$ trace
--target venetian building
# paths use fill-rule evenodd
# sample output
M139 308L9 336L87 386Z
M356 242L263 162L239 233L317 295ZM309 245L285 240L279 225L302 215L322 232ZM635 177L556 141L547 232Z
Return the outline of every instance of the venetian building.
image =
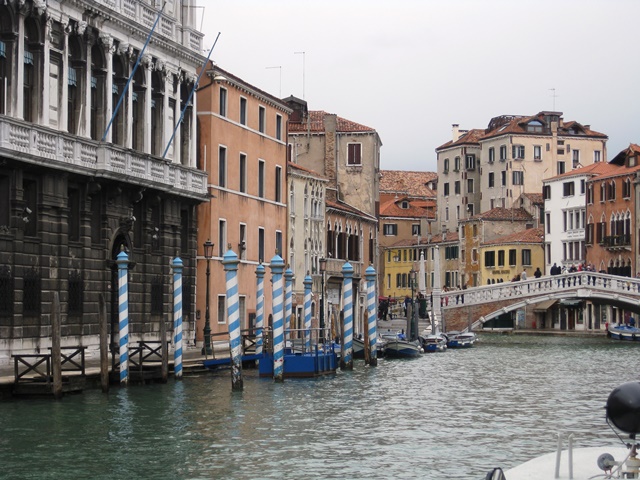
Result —
M366 298L365 271L369 265L376 266L378 257L377 217L379 205L380 148L382 144L378 134L374 129L323 111L308 111L306 101L290 97L284 100L293 110L289 124L289 153L291 162L317 172L329 181L326 186L325 250L317 253L327 259L326 276L327 320L337 319L342 308L342 268L348 262L353 267L354 333L361 333ZM296 288L300 288L297 284L303 279L296 279ZM312 265L320 259L311 259Z
M51 345L52 303L56 292L60 298L62 346L87 346L90 354L98 345L100 296L105 297L111 344L117 351L118 331L118 291L116 257L123 250L128 256L130 342L159 339L161 322L171 329L173 292L170 263L178 254L184 263L183 308L185 325L192 324L196 243L196 205L206 199L206 176L196 168L195 99L188 102L202 58L203 35L195 29L195 1L167 2L160 18L158 9L145 1L115 2L106 0L58 2L8 0L0 4L0 362L7 362L11 354L42 351ZM173 127L183 111L183 119L177 130ZM144 49L157 18L157 25Z
M265 305L266 325L270 324L272 298L270 284L271 272L268 266L276 252L287 263L287 125L291 109L281 100L210 62L198 90L199 155L202 160L202 167L207 173L211 201L198 207L198 248L200 263L198 270L197 336L198 342L204 340L203 332L206 320L206 260L203 256L203 244L208 240L215 244L210 265L209 297L210 301L210 329L214 333L228 332L227 319L225 275L223 261L225 253L232 251L238 256L238 311L242 330L255 327L256 309L256 269L261 263L266 265L265 286ZM222 337L219 341L226 342L228 338Z

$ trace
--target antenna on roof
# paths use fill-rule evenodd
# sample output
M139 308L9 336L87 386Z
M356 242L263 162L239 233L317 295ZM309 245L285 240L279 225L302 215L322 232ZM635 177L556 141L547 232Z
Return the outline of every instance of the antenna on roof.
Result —
M303 92L302 97L304 101L305 97L305 53L304 51L300 51L298 52L294 52L294 54L301 54L303 58L303 72L302 78L303 82Z
M556 94L556 90L555 88L551 88L548 90L552 91L552 95L551 95L553 99L553 111L555 112L556 107L555 106L555 100L557 96Z

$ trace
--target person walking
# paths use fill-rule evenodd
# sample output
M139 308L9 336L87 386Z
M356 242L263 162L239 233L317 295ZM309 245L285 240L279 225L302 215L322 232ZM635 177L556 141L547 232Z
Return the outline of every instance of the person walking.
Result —
M536 279L541 277L542 275L542 273L539 267L538 266L534 273L534 276Z

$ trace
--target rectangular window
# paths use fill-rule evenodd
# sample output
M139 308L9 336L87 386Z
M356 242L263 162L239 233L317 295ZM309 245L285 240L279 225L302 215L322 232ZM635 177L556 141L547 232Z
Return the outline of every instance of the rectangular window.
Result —
M573 181L569 182L564 182L563 185L563 195L564 197L573 196L574 194L574 190L575 186Z
M579 167L580 165L580 152L581 151L573 149L572 152L573 167L574 169Z
M263 160L259 160L258 167L258 195L260 198L264 198L265 184L265 163Z
M220 257L223 257L225 252L227 248L227 243L226 220L221 219L219 220L218 243L218 252Z
M560 175L565 173L565 163L566 162L560 161L558 162L557 163L557 175Z
M275 201L277 202L281 202L282 188L282 167L278 166L276 166L275 171Z
M593 162L596 163L601 161L601 151L597 150L596 149L593 153Z
M226 148L220 145L219 149L218 162L219 160L218 171L218 185L221 187L226 187L226 175L227 171L226 158Z
M500 267L504 267L505 265L505 251L503 250L499 250L498 253L498 266Z
M507 155L507 146L505 145L501 145L500 148L500 161L506 161Z
M454 172L458 172L460 169L460 157L455 157L454 160Z
M485 251L484 260L484 266L487 268L494 268L495 266L495 251Z
M449 196L449 183L444 183L443 192L444 197Z
M420 224L413 224L412 227L412 234L413 236L417 236L421 235L420 226Z
M534 160L540 161L541 159L541 146L534 146Z
M280 231L276 231L275 234L275 240L276 250L278 254L282 257L284 257L284 253L282 249L282 232Z
M218 295L217 299L217 322L220 324L226 323L226 296L224 295Z
M383 227L383 234L386 236L396 236L397 234L397 224L384 224Z
M265 260L265 232L264 228L260 227L259 229L258 227L258 258L259 262L264 262Z
M239 245L238 245L240 253L240 259L244 260L246 259L247 241L246 234L247 228L246 224L239 224Z
M361 143L349 143L347 146L348 150L347 155L347 164L349 165L358 166L362 164L361 157Z
M476 159L475 155L471 154L465 156L465 169L469 171L470 170L475 170L476 163Z
M282 116L280 115L276 115L276 139L278 140L282 140Z
M550 213L546 213L545 215L546 233L550 234L551 232L551 226L550 217Z
M529 249L523 249L522 252L522 265L525 266L531 266L531 250Z
M467 193L474 193L474 180L472 179L468 179L467 182Z
M516 249L510 249L509 252L509 265L512 266L516 266L517 258L517 253Z
M495 180L494 179L494 172L489 172L488 175L488 188L493 188Z
M586 181L585 179L581 179L580 182L580 192L583 196L585 194L586 190Z
M522 171L513 171L512 174L512 184L515 185L524 185L524 172Z
M265 133L266 127L266 109L260 105L259 110L259 132L264 133Z
M247 193L247 157L245 154L241 153L239 157L239 191L243 193Z
M239 120L240 124L245 125L247 124L247 99L241 96L240 101L240 105Z
M488 150L488 162L490 163L494 163L495 159L495 149L494 147L490 147Z
M449 158L445 158L443 164L443 173L448 173L449 169Z
M460 181L456 181L454 185L454 193L458 195L460 194Z
M525 155L525 147L522 145L512 145L512 155L513 159L524 159Z
M227 91L224 87L220 87L219 96L219 113L221 116L226 117L227 115Z
M551 199L551 189L549 185L545 185L544 187L543 185L543 198L544 200L548 200Z

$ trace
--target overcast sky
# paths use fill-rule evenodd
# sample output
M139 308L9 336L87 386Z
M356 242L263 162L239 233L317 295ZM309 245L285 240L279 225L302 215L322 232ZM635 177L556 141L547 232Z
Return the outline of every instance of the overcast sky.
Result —
M381 165L385 169L436 171L435 148L451 139L451 124L458 123L461 129L485 128L492 117L505 114L530 115L550 109L564 112L564 120L575 120L609 136L608 161L631 143L640 143L640 62L637 55L640 44L640 0L632 0L266 0L199 0L199 14L207 53L219 31L220 37L211 57L218 65L253 85L281 98L291 95L306 99L310 110L323 110L376 129L382 140Z

